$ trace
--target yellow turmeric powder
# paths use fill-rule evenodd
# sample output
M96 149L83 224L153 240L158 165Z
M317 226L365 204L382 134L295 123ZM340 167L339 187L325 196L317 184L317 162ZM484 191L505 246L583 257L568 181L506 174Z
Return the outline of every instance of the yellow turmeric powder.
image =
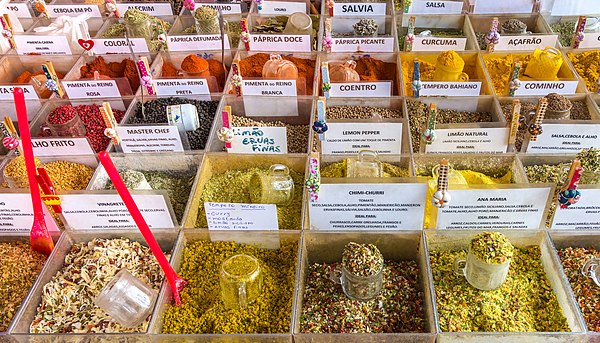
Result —
M413 96L412 83L413 81L414 65L413 61L406 61L406 60L402 62L402 69L404 84L404 88L405 94L409 96ZM422 81L432 80L435 70L435 65L425 61L420 60L420 76Z
M567 56L572 63L580 77L584 80L588 90L593 93L598 93L598 85L597 83L600 76L600 50L594 50L581 53L568 53Z
M448 50L439 55L437 59L437 63L447 67L460 69L462 71L463 68L465 63L463 59L453 50Z
M512 68L515 58L519 60L521 66L519 74L519 78L521 79L531 56L529 55L516 55L510 54L504 57L492 58L484 59L490 77L497 96L508 96L508 85L510 77L512 73Z

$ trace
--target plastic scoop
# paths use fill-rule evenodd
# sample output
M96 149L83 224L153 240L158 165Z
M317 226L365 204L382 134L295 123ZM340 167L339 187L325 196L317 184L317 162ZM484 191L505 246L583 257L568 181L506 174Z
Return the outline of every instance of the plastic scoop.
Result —
M171 287L176 305L181 305L180 293L187 283L185 280L178 276L171 266L138 208L131 195L120 176L114 164L106 151L102 151L98 155L100 161L112 182L134 220L137 226L160 265Z
M13 96L17 114L19 128L21 136L21 144L26 167L33 209L34 218L30 234L30 242L33 250L42 253L49 256L54 248L54 244L48 231L44 217L41 197L38 183L36 177L37 173L36 168L28 123L27 110L23 90L19 87L14 87Z

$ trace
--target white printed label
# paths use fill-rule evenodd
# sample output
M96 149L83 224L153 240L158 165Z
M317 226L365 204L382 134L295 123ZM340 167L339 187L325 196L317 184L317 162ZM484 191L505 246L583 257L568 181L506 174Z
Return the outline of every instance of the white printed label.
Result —
M485 189L455 190L449 190L452 200L447 207L438 209L437 222L437 229L539 229L542 220L551 186L542 188Z
M333 97L359 97L363 98L370 97L388 97L392 96L392 81L384 81L382 82L370 82L348 83L331 83L330 96Z
M578 81L522 81L521 85L515 92L515 96L537 95L541 95L545 96L549 93L556 93L560 94L565 95L575 94L577 89Z
M190 35L168 36L167 41L168 51L182 51L205 50L220 50L222 46L221 40L221 36L217 34L212 35ZM225 33L224 38L224 49L230 49L229 37Z
M420 96L479 96L481 92L481 82L449 82L427 81L422 81L422 87L419 93Z
M275 117L291 117L299 115L298 106L298 102L296 97L272 97L268 99L269 115ZM259 96L243 96L243 100L246 117L263 117L265 114L265 99Z
M339 3L334 3L333 12L334 16L351 16L355 15L368 16L386 16L386 3Z
M31 230L33 222L33 209L31 199L31 195L28 193L2 193L0 196L0 234L5 233L29 232ZM59 229L46 206L42 206L47 227L50 232L59 232Z
M401 154L402 130L402 123L367 123L363 122L345 123L334 123L332 122L328 124L328 130L325 134L325 141L322 141L322 154L356 154L360 151L365 149L375 151L380 154Z
M137 226L126 207L121 198L118 194L65 194L61 196L64 217L71 228L76 230L95 229L135 229L137 232ZM131 194L143 217L150 228L174 228L175 226L172 218L164 195L150 194Z
M26 100L40 100L35 90L32 85L14 85L12 86L0 86L0 100L13 100L13 91L15 87L19 87L23 89L23 92Z
M94 47L92 49L95 54L130 54L130 51L127 40L124 38L112 38L108 39L91 39L94 43ZM135 53L148 53L149 51L146 40L143 38L130 38L129 40L132 48Z
M301 12L306 13L306 2L299 2L277 1L263 1L262 8L259 12L261 14L271 15L274 14L278 15L281 14L291 14L297 12Z
M554 47L557 43L558 37L557 35L525 35L513 36L501 35L499 42L495 47L496 50L535 50L536 48L543 49L548 46Z
M48 35L43 36L41 35L25 35L17 34L13 36L15 41L17 53L21 55L28 54L55 55L71 55L72 53L66 36L62 35L56 35L52 36Z
M173 15L173 11L170 2L164 2L162 3L145 3L141 4L125 3L117 3L117 8L119 12L122 16L128 9L133 8L141 11L152 16L169 16Z
M225 14L240 14L242 13L241 8L241 4L228 4L206 3L196 3L196 8L201 7L203 6L212 8L216 10L222 9L221 10L224 15Z
M311 50L312 44L310 35L291 35L269 34L251 34L250 45L250 50L267 51L277 51L300 52L310 52Z
M180 152L184 151L179 132L177 126L173 125L157 125L155 126L118 126L116 130L121 141L120 145L124 153L145 153L168 152Z
M575 154L583 149L593 148L600 148L600 124L549 124L543 123L543 130L542 134L538 136L536 141L530 141L527 148L527 153L571 153Z
M600 0L564 0L562 1L556 0L551 3L552 6L551 11L552 16L562 16L585 15L589 15L591 9L596 9L600 8ZM550 1L542 1L542 3L550 3ZM597 10L592 12L597 13Z
M436 129L437 138L429 145L425 145L427 153L446 153L450 154L455 153L506 153L508 144L509 128L465 128L461 129Z
M206 95L210 94L207 79L155 79L154 81L156 92L158 96L188 95Z
M285 127L232 127L234 137L228 152L232 153L275 154L287 154L287 131Z
M115 80L87 80L83 81L62 81L62 84L68 97L71 99L100 98L115 97L121 97L120 93Z
M16 13L17 17L20 18L32 18L32 14L31 13L27 2L10 2L10 3L6 5L6 8L11 11Z
M588 189L581 185L578 189L579 189L582 195L579 201L575 204L570 205L568 208L560 208L560 204L557 204L557 208L552 223L551 228L557 230L567 229L584 230L600 230L600 205L597 200L600 198L600 189Z
M34 153L36 157L57 156L94 155L95 153L86 137L70 138L57 138L31 138Z
M309 202L309 212L311 229L322 230L420 230L423 226L423 222L427 188L426 183L408 184L377 183L379 184L321 184L319 192L319 199L315 202Z
M525 13L529 14L532 12L534 0L520 0L502 1L480 0L476 0L473 12L475 14L495 14L518 13ZM561 2L560 0L556 2Z
M463 1L426 1L418 0L414 1L410 8L409 13L416 14L444 14L442 15L460 14L462 13L463 5Z
M297 96L296 80L243 80L241 86L243 95L264 96Z
M82 14L87 14L93 17L101 18L102 16L98 5L74 5L70 4L68 5L46 5L47 10L50 18L56 18L60 16L65 16L76 17Z
M414 42L412 48L413 51L443 51L447 50L464 51L466 46L467 38L435 37L425 37L415 36Z
M215 203L205 202L204 205L209 230L279 230L276 205L272 204L253 204L231 203Z
M331 48L331 52L393 52L394 48L394 37L371 37L367 38L351 37L346 38L333 38L333 44Z
M600 47L600 32L595 32L597 33L585 33L585 37L584 37L583 41L580 42L579 48L596 48Z

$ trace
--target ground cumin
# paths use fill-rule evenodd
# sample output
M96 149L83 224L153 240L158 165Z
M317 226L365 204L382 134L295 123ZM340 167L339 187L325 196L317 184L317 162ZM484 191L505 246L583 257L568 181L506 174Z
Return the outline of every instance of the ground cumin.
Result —
M138 73L134 62L130 59L125 59L120 62L111 62L107 64L101 56L97 57L91 62L81 67L80 69L81 79L94 78L94 72L98 71L100 75L106 76L110 78L114 78L125 77L128 81L134 93L139 87L140 83Z
M501 96L507 96L509 91L508 87L509 79L512 73L514 59L518 59L521 65L519 77L523 81L523 74L531 56L530 54L524 55L516 55L510 54L503 57L489 58L484 60L492 82L496 95Z
M568 53L567 55L579 75L584 81L589 92L596 93L598 92L598 81L600 74L600 50L595 50L576 54L574 53Z
M262 78L262 70L264 65L269 59L270 55L265 53L259 53L238 61L238 65L242 77L255 77ZM298 58L290 56L282 56L282 59L290 61L294 63L298 69L298 74L299 78L304 78L306 82L306 95L313 95L313 84L315 69L315 62L314 60Z

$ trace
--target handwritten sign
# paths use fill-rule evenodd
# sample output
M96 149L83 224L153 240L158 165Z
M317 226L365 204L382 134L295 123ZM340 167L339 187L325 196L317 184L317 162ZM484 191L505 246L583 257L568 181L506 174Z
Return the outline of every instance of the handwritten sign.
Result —
M62 81L62 84L68 97L71 99L100 98L115 97L119 97L121 96L115 80L86 80L82 81Z
M287 153L287 131L285 127L232 127L234 137L228 152L235 153L252 153L256 154L260 153L269 154L283 154Z
M276 205L272 204L252 204L230 203L215 203L205 202L204 205L209 230L279 230Z

